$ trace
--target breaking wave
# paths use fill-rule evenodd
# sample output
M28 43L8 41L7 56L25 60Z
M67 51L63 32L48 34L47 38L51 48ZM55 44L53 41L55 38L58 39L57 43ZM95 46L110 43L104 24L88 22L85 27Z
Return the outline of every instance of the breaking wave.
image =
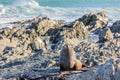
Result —
M91 8L87 7L81 8L69 8L55 7L51 7L38 5L40 4L34 0L16 0L18 1L14 2L13 3L6 6L5 6L1 4L0 5L0 23L7 23L12 21L23 20L29 19L33 18L37 16L42 17L46 16L52 19L56 19L61 20L71 21L82 16L83 15L87 13L96 13L103 10L107 13L107 17L108 16L110 20L114 21L118 19L120 19L120 8Z

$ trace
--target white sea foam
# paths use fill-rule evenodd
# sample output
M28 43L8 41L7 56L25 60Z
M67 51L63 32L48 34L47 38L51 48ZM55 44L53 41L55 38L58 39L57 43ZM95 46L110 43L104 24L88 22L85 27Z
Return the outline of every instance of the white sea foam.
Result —
M5 13L5 10L3 5L1 3L0 5L0 16Z
M29 6L34 7L39 7L39 3L38 3L34 0L18 0L12 4L15 6L28 6L31 7Z

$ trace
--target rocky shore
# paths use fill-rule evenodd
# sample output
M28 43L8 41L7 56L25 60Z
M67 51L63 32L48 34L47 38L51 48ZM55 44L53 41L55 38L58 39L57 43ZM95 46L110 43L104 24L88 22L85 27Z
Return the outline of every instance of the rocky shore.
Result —
M68 22L57 20L52 20L46 17L42 18L37 17L31 20L14 22L8 24L13 24L12 28L5 27L5 28L0 29L0 73L1 79L5 80L9 79L10 80L26 80L47 80L45 79L52 80L60 80L58 79L67 80L119 80L120 76L119 77L120 71L120 21L116 21L112 26L108 26L109 21L104 11L103 11L96 14L89 13L84 15L80 18L72 22ZM78 71L71 71L61 72L60 69L60 52L64 47L65 44L71 44L78 60L79 60L83 63L88 66L88 67ZM89 41L90 37L90 33L92 36L97 35L99 39L98 38L95 42L93 37L93 41Z

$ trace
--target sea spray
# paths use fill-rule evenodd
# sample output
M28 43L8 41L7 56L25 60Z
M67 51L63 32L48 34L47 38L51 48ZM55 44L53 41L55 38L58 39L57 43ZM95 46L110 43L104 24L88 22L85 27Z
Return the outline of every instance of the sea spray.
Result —
M69 22L81 17L82 16L87 13L96 13L104 10L109 18L110 22L112 22L112 23L117 20L120 19L119 13L120 15L120 10L119 6L117 7L110 7L98 6L94 7L90 6L82 6L83 4L86 5L85 2L82 0L81 4L80 1L76 0L75 1L71 1L71 2L67 0L68 1L62 1L62 2L58 0L58 3L62 3L60 7L60 4L58 4L59 6L53 4L57 2L53 0L51 1L47 0L45 3L45 1L35 0L13 0L13 2L12 2L9 0L5 1L0 1L0 24L3 23L7 23L17 21L31 19L37 16L41 17L45 17L46 16L52 19L63 20L65 20ZM101 3L103 1L96 1L96 3L99 2ZM89 3L88 2L88 0L86 3L87 3L90 5L93 5ZM74 4L73 3L77 5L75 6L76 5L71 5L70 7L70 4ZM64 6L67 5L68 7ZM93 1L95 0L91 0ZM105 3L107 3L106 1ZM69 4L67 4L68 2ZM79 2L79 6L78 4Z

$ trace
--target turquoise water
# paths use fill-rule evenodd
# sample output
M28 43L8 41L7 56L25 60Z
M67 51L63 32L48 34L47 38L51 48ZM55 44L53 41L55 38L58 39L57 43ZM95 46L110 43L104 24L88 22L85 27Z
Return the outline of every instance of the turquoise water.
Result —
M110 20L116 20L120 19L120 0L88 0L0 0L0 23L4 23L12 21L23 20L32 18L37 16L44 17L42 16L47 16L51 18L52 19L57 19L69 21L73 20L80 17L85 14L90 12L95 13L96 13L103 10L107 13L107 16L109 16Z
M73 8L78 7L120 7L120 0L35 0L38 1L39 4L43 6L59 7L70 7L72 8L75 7Z
M58 7L73 7L71 8L76 7L120 7L120 0L35 0L36 2L42 6ZM19 0L0 0L0 4L6 5L10 5L17 1L21 1ZM22 2L26 1L25 2L30 0L21 0Z

